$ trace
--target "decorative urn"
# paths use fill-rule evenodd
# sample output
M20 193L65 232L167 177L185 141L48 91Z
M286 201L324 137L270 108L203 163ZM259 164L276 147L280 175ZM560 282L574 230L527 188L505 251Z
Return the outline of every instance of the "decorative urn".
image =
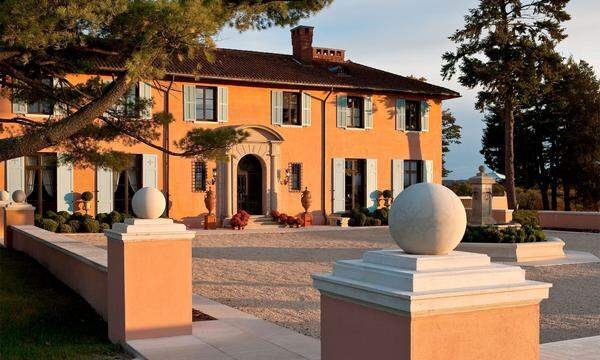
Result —
M307 213L312 204L312 198L311 193L308 189L306 186L304 191L302 191L301 202L303 209L304 207L305 213Z
M212 189L210 187L206 192L204 202L209 214L212 214L212 211L215 209L216 205L216 198Z

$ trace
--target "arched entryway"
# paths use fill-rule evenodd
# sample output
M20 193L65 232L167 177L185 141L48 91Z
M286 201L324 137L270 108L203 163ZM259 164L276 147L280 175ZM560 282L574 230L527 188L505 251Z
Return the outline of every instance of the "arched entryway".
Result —
M248 154L241 158L238 164L237 175L237 206L238 210L244 210L253 215L258 215L263 213L263 169L260 160L254 155Z

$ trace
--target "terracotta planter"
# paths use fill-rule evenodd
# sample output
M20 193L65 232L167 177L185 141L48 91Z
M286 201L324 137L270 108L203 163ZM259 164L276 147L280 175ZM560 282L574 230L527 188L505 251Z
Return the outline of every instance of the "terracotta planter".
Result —
M305 190L302 192L301 203L305 211L305 213L307 213L312 204L312 199L311 192L305 186Z
M212 214L212 211L215 209L216 205L216 198L212 189L209 189L206 193L204 202L209 214Z

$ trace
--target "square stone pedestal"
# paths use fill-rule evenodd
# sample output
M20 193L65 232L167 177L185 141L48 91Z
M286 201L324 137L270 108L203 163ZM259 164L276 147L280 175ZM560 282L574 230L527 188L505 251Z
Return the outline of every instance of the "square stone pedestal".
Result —
M105 231L108 241L108 313L109 339L116 343L124 343L129 340L184 335L190 335L192 330L192 266L191 241L196 233L186 230L185 224L174 224L172 219L126 219L124 223L113 224L113 229Z
M32 205L24 203L11 203L0 206L0 244L7 248L12 248L12 234L9 228L10 225L34 225L34 213L35 209Z
M304 227L308 227L312 225L313 223L313 217L311 213L309 213L305 212L307 213L302 213L300 216L303 221L304 225Z
M208 214L204 216L204 229L209 230L213 230L217 228L217 222L216 215L212 214Z
M458 252L443 256L409 255L399 250L366 251L362 259L336 261L332 273L313 275L314 287L321 291L321 335L323 360L377 359L382 360L443 360L450 359L473 360L537 360L539 356L539 302L547 296L551 284L525 280L525 271L518 267L492 263L487 255Z

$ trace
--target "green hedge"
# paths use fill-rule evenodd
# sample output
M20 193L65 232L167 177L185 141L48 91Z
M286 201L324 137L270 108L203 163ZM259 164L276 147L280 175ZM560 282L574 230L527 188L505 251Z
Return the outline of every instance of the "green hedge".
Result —
M46 211L43 216L40 214L35 214L35 226L39 227L51 232L68 233L98 233L111 228L114 223L119 223L124 221L126 215L115 211L108 213L103 213L97 214L95 218L86 214L77 213L71 214L65 211L56 212L50 211Z
M513 212L513 221L518 223L522 225L527 225L535 227L539 227L540 223L539 224L538 212L534 210L517 210Z
M467 226L462 242L495 243L522 243L546 241L545 234L537 227L528 225L524 225L520 228L512 227L502 229L494 226L485 226L481 227L475 226Z
M359 227L368 226L379 226L388 224L388 209L382 208L383 209L378 209L371 213L368 208L356 208L344 214L344 217L350 217L349 226Z

